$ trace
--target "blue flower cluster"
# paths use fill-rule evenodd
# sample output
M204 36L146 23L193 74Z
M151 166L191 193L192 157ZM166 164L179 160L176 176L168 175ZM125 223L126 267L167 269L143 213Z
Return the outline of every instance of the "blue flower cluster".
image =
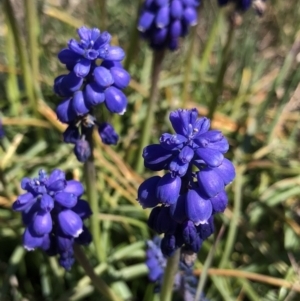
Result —
M197 24L197 8L200 4L200 0L145 0L138 24L139 31L142 32L142 36L150 42L150 46L155 49L160 49L168 47L171 50L176 50L178 47L179 38L187 35L189 27Z
M195 301L196 289L198 283L198 279L194 276L193 272L193 268L194 262L188 263L183 259L187 256L189 256L186 250L182 250L181 257L179 264L179 270L174 278L174 285L173 290L181 296L183 301ZM158 292L161 286L163 278L167 260L162 253L160 246L162 240L157 236L152 240L147 241L146 258L146 264L149 270L148 277L150 281L156 283L155 291ZM208 301L203 294L200 297L199 301Z
M234 180L235 174L234 165L223 156L229 149L228 142L221 132L216 130L210 130L210 119L203 117L199 119L197 109L186 110L180 109L170 113L170 121L176 133L172 134L166 133L161 136L159 144L152 144L143 149L144 166L154 171L169 170L164 176L154 176L144 181L138 189L138 200L144 208L153 208L147 224L156 232L165 234L161 246L164 255L171 256L176 249L184 245L188 249L196 253L198 252L203 241L214 232L213 215L224 211L228 201L225 186Z
M65 179L65 173L58 169L54 169L48 177L44 170L39 170L39 177L33 179L27 178L23 178L21 185L22 189L26 190L27 192L19 196L12 206L13 210L21 212L23 221L26 227L23 236L23 245L25 249L29 251L40 248L51 256L59 254L59 264L68 271L74 263L73 248L74 243L85 245L89 244L92 239L90 232L83 224L83 220L89 217L92 213L88 203L80 198L85 190L79 181Z
M122 48L110 45L111 35L107 32L100 32L98 28L89 29L85 27L80 27L77 32L80 38L79 42L73 39L69 40L68 47L60 51L58 55L59 60L64 64L69 72L56 78L54 82L54 92L65 99L57 106L56 112L59 120L69 125L64 135L64 141L75 145L74 151L79 161L83 162L90 156L90 148L85 138L90 134L90 129L96 124L103 143L108 144L117 144L118 136L111 124L103 123L99 124L94 117L92 112L93 108L99 104L104 103L107 109L112 113L122 114L126 111L127 99L122 90L128 86L130 79L130 75L122 66L121 61L125 55Z
M265 4L266 0L218 0L218 2L220 6L224 6L231 2L233 2L235 5L237 10L240 11L246 11L251 8L252 5L253 7L259 15L262 15L264 13L265 9Z

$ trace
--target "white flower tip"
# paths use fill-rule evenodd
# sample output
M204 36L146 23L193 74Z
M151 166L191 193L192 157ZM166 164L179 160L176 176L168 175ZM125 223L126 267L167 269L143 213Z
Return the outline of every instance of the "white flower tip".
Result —
M75 238L77 238L83 231L82 227L81 229L78 230L74 235Z
M25 245L24 244L24 248L28 251L34 251L35 249L36 248L29 247Z
M137 27L138 31L143 32L145 32L145 28L141 26L139 26Z
M126 111L126 107L122 112L119 113L119 115L123 115Z

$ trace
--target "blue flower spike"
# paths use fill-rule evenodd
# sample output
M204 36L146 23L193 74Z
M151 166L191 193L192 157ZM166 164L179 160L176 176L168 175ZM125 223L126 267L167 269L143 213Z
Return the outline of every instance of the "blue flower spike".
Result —
M214 231L213 216L217 213L223 212L226 208L228 201L225 187L235 179L235 169L230 160L224 157L230 146L220 130L210 130L210 120L205 117L198 118L198 111L194 109L186 110L180 109L170 113L170 121L175 132L174 134L166 133L162 134L159 140L159 144L153 144L145 147L143 154L145 167L153 171L166 170L166 174L162 176L154 176L144 181L138 189L138 200L143 208L153 208L149 218L148 225L156 232L165 235L162 241L161 248L164 255L171 256L176 249L183 247L195 253L200 250L203 240L207 239Z
M149 41L150 46L154 49L158 49L169 48L170 50L174 50L178 49L179 43L179 38L186 36L188 32L188 28L197 24L197 9L200 4L200 0L194 0L190 1L184 0L176 0L150 1L146 0L143 5L138 24L138 29L141 33L143 38Z
M85 162L91 154L86 137L91 134L90 128L97 124L100 137L105 144L114 145L118 142L118 135L110 125L102 120L99 124L93 114L93 112L97 106L103 103L109 112L123 115L126 111L128 101L126 95L121 91L129 85L130 79L130 75L122 66L121 61L125 58L125 53L121 47L110 45L111 39L111 35L107 32L101 32L96 28L89 29L83 26L77 30L79 40L71 39L68 43L67 48L62 49L58 54L58 58L62 64L65 64L68 73L58 76L54 81L54 92L58 95L64 98L58 105L56 109L57 116L60 121L69 125L63 136L64 142L73 144L76 157L81 162Z
M59 169L55 169L48 176L44 170L40 170L39 177L34 179L24 178L21 183L21 187L28 192L19 196L12 206L13 210L21 212L24 223L26 227L23 236L23 245L26 250L31 251L39 248L45 251L49 256L60 255L59 261L60 265L69 271L74 263L73 248L74 242L84 245L89 244L92 240L91 235L83 223L84 219L89 217L92 213L88 203L80 198L84 191L82 184L75 180L66 180L64 172Z

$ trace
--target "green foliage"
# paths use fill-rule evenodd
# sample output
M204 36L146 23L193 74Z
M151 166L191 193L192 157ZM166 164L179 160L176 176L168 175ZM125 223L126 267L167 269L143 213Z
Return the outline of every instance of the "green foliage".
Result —
M299 0L269 1L265 15L259 19L252 10L242 16L242 25L234 28L229 25L226 11L219 11L215 1L205 1L200 11L201 18L197 27L182 44L179 51L166 54L159 84L159 107L155 115L155 127L148 129L153 144L164 130L169 130L168 112L180 107L197 107L202 115L213 115L212 127L223 130L231 143L230 156L237 168L237 178L228 191L230 198L229 208L216 221L216 236L207 240L198 255L197 269L205 267L200 286L211 301L250 300L283 301L300 300L299 269L300 249L300 194L299 129L300 74L299 61L300 46ZM144 42L136 38L135 23L139 0L37 1L21 1L2 0L0 4L0 115L7 134L0 143L0 301L16 300L106 300L96 289L77 263L68 274L58 266L56 258L48 258L41 251L25 252L21 246L22 225L20 216L9 209L21 189L19 183L22 177L36 175L41 166L48 171L56 167L67 171L69 178L83 179L82 166L72 153L71 146L62 143L61 133L65 127L57 119L53 110L59 99L52 92L53 79L63 70L56 57L57 53L75 33L75 28L83 24L109 30L113 35L113 43L130 50L126 64L133 78L127 92L129 103L128 111L122 116L110 117L121 137L120 144L111 148L98 142L95 151L97 178L96 188L100 211L101 249L103 260L99 263L93 243L84 250L95 271L122 300L150 301L157 300L146 274L144 242L153 236L147 225L148 211L142 209L136 200L137 187L150 171L135 172L143 122L147 114L147 103L150 87L151 53ZM209 254L215 244L215 253Z

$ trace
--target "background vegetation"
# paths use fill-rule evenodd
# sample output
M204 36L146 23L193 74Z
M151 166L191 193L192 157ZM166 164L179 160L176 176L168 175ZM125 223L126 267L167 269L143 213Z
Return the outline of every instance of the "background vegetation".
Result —
M161 133L170 129L168 115L170 111L180 107L190 108L196 107L203 116L215 109L212 126L223 131L230 141L231 148L229 156L233 159L237 172L236 180L229 188L230 203L228 209L216 218L216 234L207 241L198 255L195 274L200 275L204 265L211 268L202 273L205 295L212 301L249 300L300 301L300 238L300 172L299 151L300 125L299 113L300 103L300 21L300 2L296 0L282 1L278 0L268 1L266 14L260 19L252 10L243 15L241 25L231 29L226 17L227 11L219 11L216 1L205 0L200 10L199 24L182 43L179 51L167 54L159 84L160 89L159 106L155 119L155 128L150 129L152 142L156 142ZM146 223L149 212L142 209L136 200L136 191L143 178L151 174L145 170L139 172L135 170L142 123L147 113L147 99L149 90L152 54L144 41L136 41L135 18L140 0L88 0L84 1L66 0L1 0L0 9L0 114L6 133L0 144L0 300L105 300L94 288L80 266L76 264L68 274L60 268L55 258L49 258L39 251L25 252L21 245L22 226L20 214L12 212L11 205L21 191L19 182L23 176L35 176L40 168L50 170L57 167L67 171L70 178L82 179L82 166L72 153L72 146L62 143L61 134L65 127L57 120L54 110L59 100L52 92L53 79L64 71L56 56L70 38L76 37L76 28L83 24L109 31L113 36L113 44L122 46L128 52L125 64L133 77L127 92L129 105L126 115L110 117L121 137L118 147L108 147L99 142L95 151L98 176L97 188L99 193L101 237L104 258L100 264L97 260L93 244L84 249L97 274L101 275L124 300L147 301L156 300L153 294L153 285L147 281L147 269L144 264L145 252L145 241L153 236Z

